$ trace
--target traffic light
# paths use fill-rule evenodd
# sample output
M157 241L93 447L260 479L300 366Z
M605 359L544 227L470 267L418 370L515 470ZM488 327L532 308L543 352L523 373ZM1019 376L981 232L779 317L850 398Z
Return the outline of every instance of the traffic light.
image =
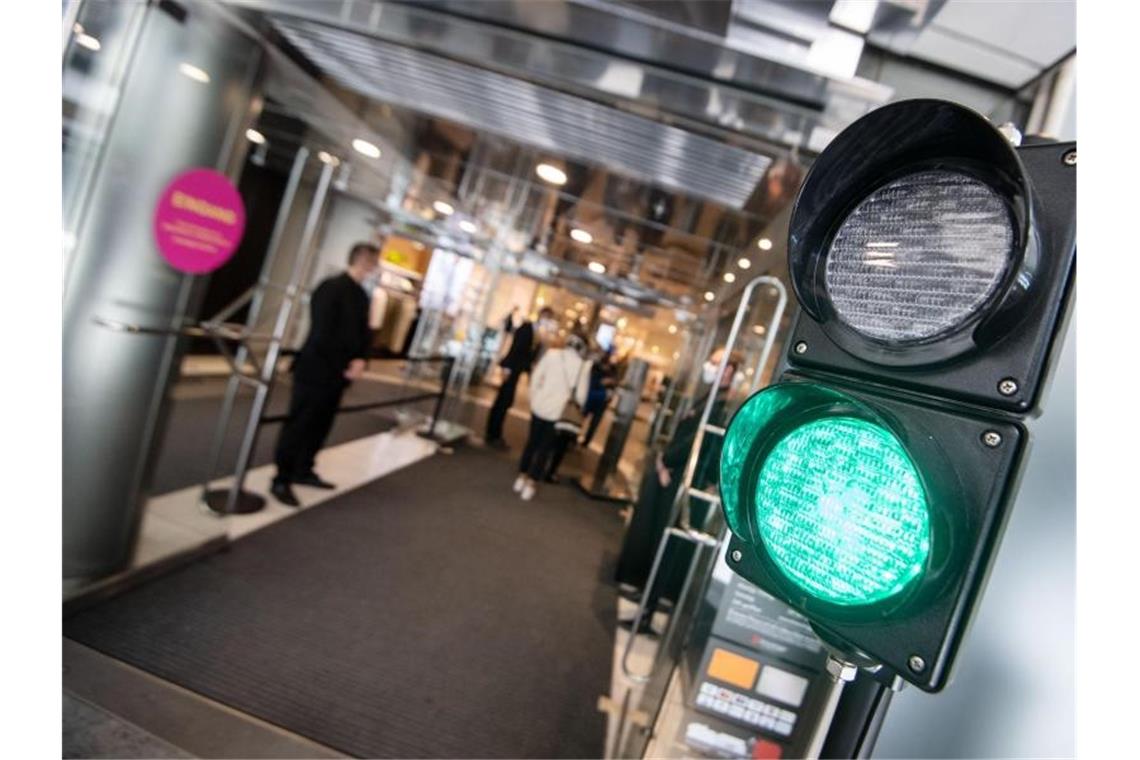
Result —
M998 546L1028 442L1023 417L1035 413L1071 295L1075 257L1075 144L1047 143L1016 148L981 116L956 104L920 99L886 106L857 121L835 139L815 162L797 198L789 226L789 270L802 310L790 336L782 376L742 404L727 428L721 463L721 498L731 537L728 562L734 570L803 613L823 640L853 662L881 665L929 692L943 689Z

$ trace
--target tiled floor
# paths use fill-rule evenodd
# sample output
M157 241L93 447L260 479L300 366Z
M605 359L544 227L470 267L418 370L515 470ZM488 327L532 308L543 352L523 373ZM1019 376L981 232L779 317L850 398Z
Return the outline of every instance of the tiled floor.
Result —
M63 696L63 737L62 758L114 757L119 758L183 758L191 756L144 730L66 691Z
M195 486L151 498L145 506L135 556L129 568L119 575L101 580L100 586L113 585L155 564L222 539L233 540L295 514L300 510L281 505L268 496L264 508L252 514L218 516L200 503L201 489ZM359 439L323 450L318 457L318 470L324 478L337 485L335 491L299 487L295 489L304 510L310 508L364 484L432 455L438 448L434 442L421 438L411 431L393 431ZM244 490L267 496L274 469L271 464L248 471ZM88 591L91 587L81 586L65 590L67 598ZM227 488L232 482L232 476L212 482L214 488Z

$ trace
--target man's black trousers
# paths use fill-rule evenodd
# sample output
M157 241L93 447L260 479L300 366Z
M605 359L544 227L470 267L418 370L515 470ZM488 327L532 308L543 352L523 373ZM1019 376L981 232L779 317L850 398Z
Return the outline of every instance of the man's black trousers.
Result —
M276 482L288 482L312 472L316 455L323 446L330 431L345 388L344 384L339 382L320 384L294 382L288 418L284 423L278 439L275 457L277 469Z
M489 442L503 439L503 427L505 418L514 401L520 372L515 370L508 370L498 391L488 416L485 441Z

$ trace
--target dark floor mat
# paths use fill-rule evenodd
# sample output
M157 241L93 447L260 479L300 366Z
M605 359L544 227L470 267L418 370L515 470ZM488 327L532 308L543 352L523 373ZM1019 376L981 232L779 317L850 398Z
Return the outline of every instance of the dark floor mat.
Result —
M598 695L609 692L616 597L609 584L623 526L611 505L588 500L569 487L545 487L533 502L523 502L510 492L514 471L508 458L481 450L461 449L451 456L438 455L240 540L229 550L65 620L64 635L212 698L352 755L384 757L601 757L606 723L596 708Z
M182 381L173 395L170 414L159 451L150 492L160 494L202 483L206 475L214 432L221 408L224 381L214 378ZM393 406L374 410L341 414L337 416L326 446L332 446L390 430L395 426ZM410 397L427 392L420 388L373 381L359 381L348 389L341 406ZM233 472L237 449L252 400L250 391L243 390L235 407L227 437L219 477ZM253 455L251 468L271 463L280 425L275 423L262 426ZM287 376L277 381L265 415L285 414L288 408L290 389ZM432 401L412 403L411 408L428 414L432 408Z

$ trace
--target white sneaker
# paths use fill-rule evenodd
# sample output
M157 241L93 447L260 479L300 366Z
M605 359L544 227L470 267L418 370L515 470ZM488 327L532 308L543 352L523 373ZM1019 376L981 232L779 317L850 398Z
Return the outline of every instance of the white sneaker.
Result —
M520 493L523 489L526 483L527 478L523 475L519 475L514 482L512 489L516 493Z
M527 482L522 489L520 495L523 501L528 501L532 500L536 492L536 489L533 483Z

